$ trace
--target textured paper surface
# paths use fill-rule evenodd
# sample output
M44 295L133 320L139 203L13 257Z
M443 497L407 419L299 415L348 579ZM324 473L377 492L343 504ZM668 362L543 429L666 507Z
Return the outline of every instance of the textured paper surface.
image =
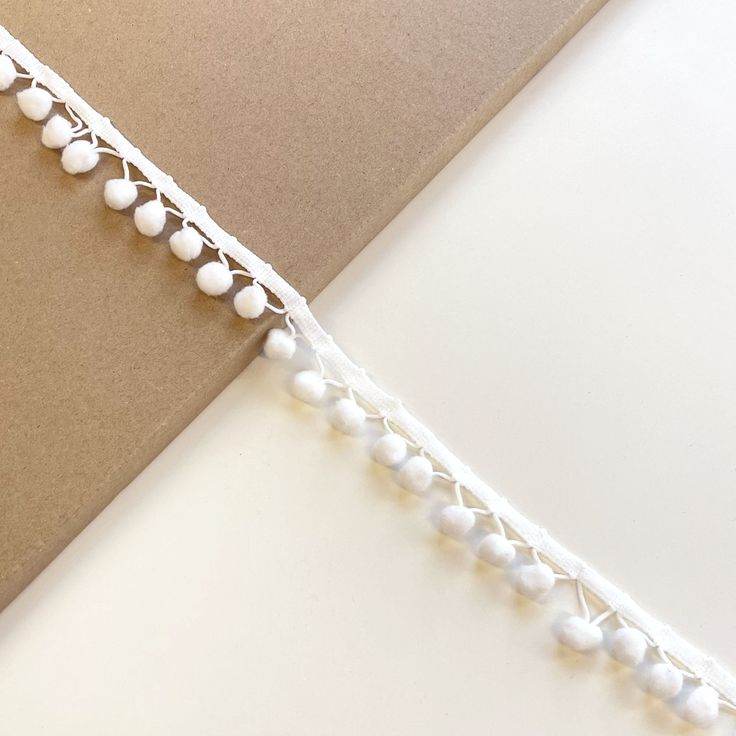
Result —
M3 24L72 85L211 212L215 219L270 261L308 297L313 297L602 4L604 0L547 2L319 3L262 2L227 5L214 14L210 5L172 3L113 3L106 0L92 4L16 2L2 15ZM117 174L113 161L84 177L73 178L60 171L57 154L39 146L40 126L21 118L9 92L0 99L0 140L4 153L0 185L4 231L0 310L0 490L0 606L6 603L147 464L254 355L268 320L249 325L237 318L226 300L210 300L197 292L192 279L197 264L183 264L168 256L163 237L159 245L135 234L130 218L105 209L100 193L104 179Z

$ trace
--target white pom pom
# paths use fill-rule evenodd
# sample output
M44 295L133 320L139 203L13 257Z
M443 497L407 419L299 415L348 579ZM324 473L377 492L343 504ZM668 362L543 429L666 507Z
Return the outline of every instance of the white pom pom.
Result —
M105 183L104 190L104 199L108 207L114 210L123 210L132 205L137 198L138 192L136 185L132 181L125 179L118 178L109 180Z
M88 172L96 166L99 160L99 153L95 150L95 146L92 142L85 140L76 140L66 146L62 152L61 161L62 167L67 173L75 175Z
M387 467L395 466L405 458L407 450L407 444L403 437L395 433L387 433L378 438L371 448L371 455L374 461Z
M343 433L351 435L357 433L365 421L366 415L365 411L354 400L347 398L342 398L335 403L332 408L329 415L329 421L334 428Z
M242 317L246 319L254 319L262 315L265 309L267 302L267 295L264 289L258 284L254 283L239 290L234 297L234 307L236 312Z
M544 563L540 563L523 564L512 570L511 582L517 591L523 595L537 601L541 600L553 587L555 582L554 573L550 566Z
M274 360L287 360L293 357L296 349L296 343L293 337L287 330L281 329L271 329L268 334L264 346L264 353L267 358Z
M151 237L157 237L163 230L166 223L166 214L164 205L159 200L152 200L140 205L134 210L134 222L137 229L141 234Z
M233 281L233 277L228 267L220 261L212 261L200 267L196 275L196 282L201 291L210 296L218 296L224 294L232 287Z
M680 692L683 686L683 676L681 671L669 663L661 662L652 666L645 675L645 686L648 692L654 696L663 700L668 700L677 696Z
M506 567L515 559L516 553L516 549L512 543L505 537L497 533L490 533L480 543L477 550L477 555L486 562L499 567Z
M72 125L70 121L61 115L54 115L51 119L46 122L42 129L41 139L43 146L53 149L61 149L68 145L72 140L73 136Z
M5 55L0 55L0 91L5 91L14 83L17 77L17 71L15 65L9 57Z
M198 258L201 253L203 245L203 240L197 229L186 226L170 235L169 244L171 252L179 259L185 262Z
M449 505L442 509L439 519L439 527L441 532L456 539L461 539L472 529L475 524L475 514L469 509L460 505L455 504Z
M31 87L20 91L16 96L17 102L22 113L31 120L40 121L47 117L53 105L53 99L49 92L38 87Z
M691 723L702 728L708 727L714 723L718 716L719 712L719 697L717 691L707 685L702 685L695 688L687 697L682 707L682 717Z
M648 646L646 638L642 632L633 628L624 627L616 630L611 637L610 647L611 655L618 661L631 667L637 667L644 660Z
M588 652L598 647L602 643L603 637L603 633L600 627L578 616L569 616L561 622L556 628L555 633L560 643L578 652Z
M314 405L318 404L322 399L325 393L326 387L323 379L317 372L309 370L305 370L297 373L293 378L291 388L291 392L294 397L306 403Z
M422 456L413 456L400 468L397 474L397 481L400 486L409 491L419 494L427 490L432 481L433 473L433 468L431 462Z

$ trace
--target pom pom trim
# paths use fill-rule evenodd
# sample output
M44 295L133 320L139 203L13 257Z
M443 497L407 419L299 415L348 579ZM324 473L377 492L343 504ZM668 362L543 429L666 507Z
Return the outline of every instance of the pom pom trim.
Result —
M318 323L307 306L305 299L267 264L209 218L205 208L185 192L115 128L109 120L98 113L58 75L42 63L1 25L0 30L0 59L8 58L24 71L18 71L15 78L31 80L30 88L40 87L51 95L51 113L55 105L62 105L71 121L73 138L91 142L90 154L113 156L121 161L124 179L131 180L130 166L134 166L143 176L133 184L153 190L157 200L163 203L166 215L181 220L179 227L194 227L202 237L203 242L234 275L266 289L280 304L266 303L265 310L284 316L286 334L306 345L325 388L354 403L365 413L365 420L382 423L384 432L402 437L412 455L426 457L434 468L431 483L447 485L455 495L455 506L466 507L474 514L477 526L492 526L494 532L510 540L517 550L515 564L551 568L555 580L573 584L577 594L581 620L597 627L610 618L620 627L632 627L642 633L647 643L647 656L654 656L697 686L698 696L707 691L709 707L716 696L716 708L736 709L736 677L636 604L630 597L511 506L509 502L484 483L393 397L378 387L361 368L354 364ZM600 612L594 618L590 600Z

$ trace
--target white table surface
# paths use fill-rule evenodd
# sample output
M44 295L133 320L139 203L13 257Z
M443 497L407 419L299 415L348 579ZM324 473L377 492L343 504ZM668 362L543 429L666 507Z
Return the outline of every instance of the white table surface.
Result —
M613 0L315 301L315 312L351 355L400 396L477 472L540 523L691 639L736 668L734 561L736 550L736 353L732 329L736 312L736 63L736 6L728 0ZM402 736L459 734L638 735L689 732L666 708L644 696L628 671L603 654L587 658L560 651L549 631L555 611L519 600L500 574L477 564L467 547L439 537L430 518L438 499L420 500L396 489L388 473L372 465L360 440L338 437L319 411L299 405L283 390L288 368L258 358L0 617L0 732L20 736L210 734ZM723 721L716 733L730 732L735 722Z

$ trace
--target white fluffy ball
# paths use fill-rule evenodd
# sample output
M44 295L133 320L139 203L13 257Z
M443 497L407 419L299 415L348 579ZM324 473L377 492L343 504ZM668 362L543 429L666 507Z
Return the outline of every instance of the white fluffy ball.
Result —
M5 55L0 55L0 91L5 91L12 85L17 77L17 71L15 65L9 57Z
M60 149L65 147L72 141L73 135L72 124L68 119L60 115L54 115L51 119L46 122L42 129L41 139L43 146L53 149Z
M67 173L75 175L88 172L96 166L99 160L99 154L92 142L85 140L77 140L72 142L63 149L61 157L61 163L63 168Z
M366 418L366 414L362 407L350 398L341 398L333 406L329 415L329 421L334 428L343 433L351 435L357 433L363 424Z
M119 178L109 180L105 183L104 190L104 199L108 207L114 210L123 210L131 206L138 196L138 191L136 185L130 180Z
M603 639L603 633L600 627L578 616L569 616L559 623L555 630L555 634L560 643L578 652L587 652L599 647Z
M551 567L544 563L537 563L523 564L516 568L512 572L511 581L516 590L523 595L537 601L541 599L550 592L553 587L555 582L554 573Z
M387 433L378 438L371 448L371 455L374 461L387 467L392 467L398 464L405 458L407 450L407 445L405 439L396 433Z
M611 655L618 661L631 667L636 667L641 664L646 654L648 646L645 635L639 629L624 627L616 630L611 637L610 646Z
M433 473L433 467L430 461L425 457L416 455L410 458L407 461L400 469L397 474L397 481L400 486L409 491L419 494L427 490L432 481Z
M306 370L296 373L292 380L291 388L291 392L294 397L306 403L314 405L318 404L322 399L325 393L326 387L323 379L317 372L310 370Z
M296 350L296 343L292 335L287 330L275 328L269 331L264 344L264 353L267 358L274 360L288 360L293 357Z
M188 262L199 257L203 247L203 240L197 229L187 226L176 231L169 237L169 244L172 254L184 262Z
M683 718L698 727L705 728L713 724L717 718L719 713L719 697L717 691L707 685L702 685L695 688L686 698L681 711Z
M669 663L661 662L652 666L647 672L645 678L645 685L648 692L654 696L663 700L668 700L677 696L680 692L683 686L683 676L681 671Z
M497 533L490 533L480 543L477 550L478 557L491 564L500 567L505 567L512 563L516 555L516 549L509 539Z
M157 237L163 230L166 223L166 213L164 205L159 200L152 200L139 205L134 212L134 223L138 231L142 234L151 237Z
M246 319L254 319L262 315L265 309L267 302L267 296L266 292L260 284L254 283L239 290L236 294L233 301L235 310L240 316Z
M201 291L210 296L218 296L227 292L231 287L233 283L233 277L228 267L220 261L212 261L200 267L196 275L196 282Z
M475 514L468 508L457 504L449 505L442 509L439 518L439 527L441 532L456 539L462 539L473 527L476 521Z
M22 113L31 120L40 121L47 117L53 105L53 99L49 92L38 87L31 87L20 91L16 96L17 102Z

